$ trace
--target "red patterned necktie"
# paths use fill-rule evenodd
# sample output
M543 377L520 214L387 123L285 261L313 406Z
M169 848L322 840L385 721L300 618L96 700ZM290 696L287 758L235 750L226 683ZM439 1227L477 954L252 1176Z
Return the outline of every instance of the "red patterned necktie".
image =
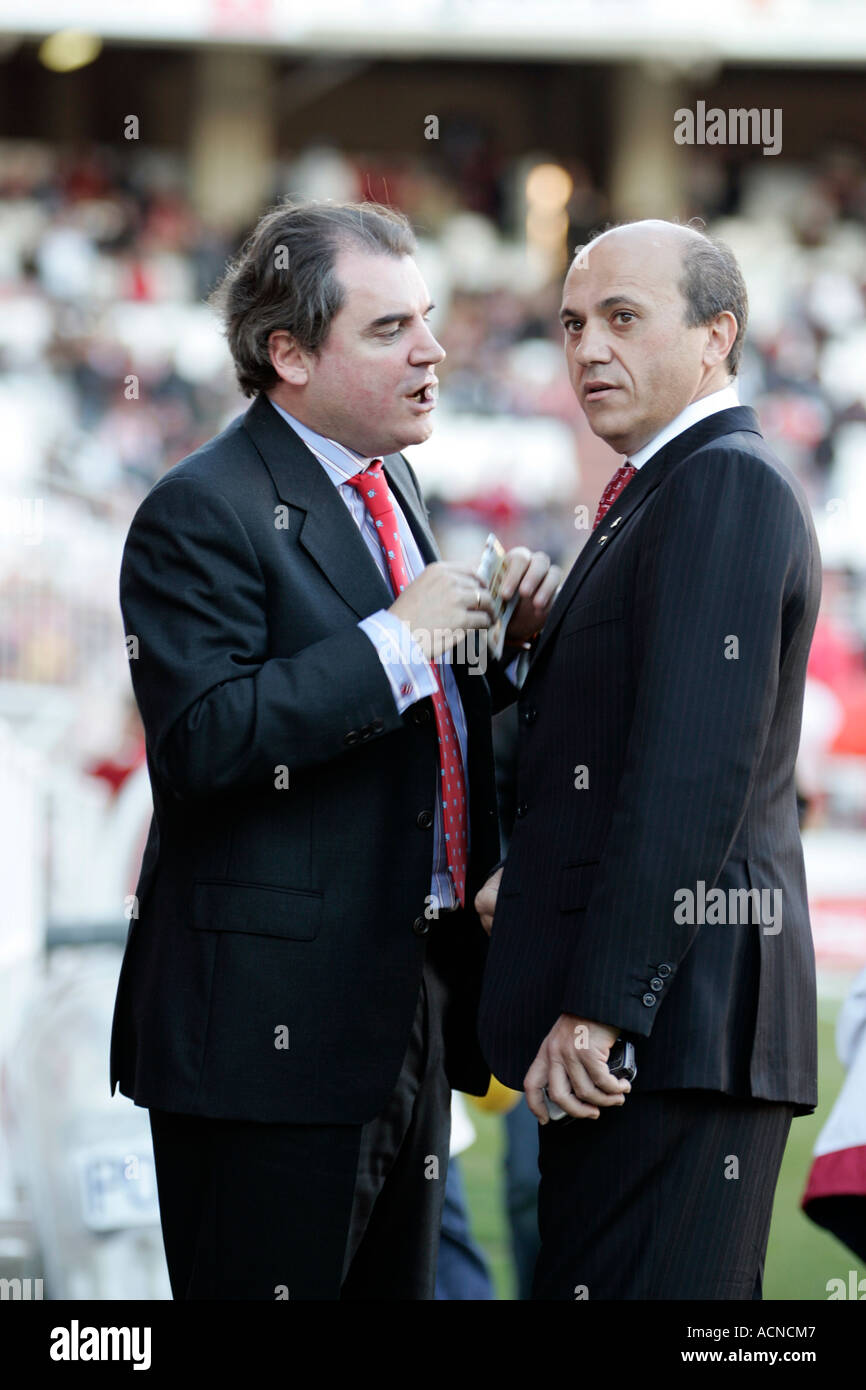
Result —
M633 464L628 461L617 469L605 488L600 500L592 529L594 530L613 505L626 486L635 475L637 470Z
M460 905L464 906L467 852L466 837L466 801L463 765L459 742L450 709L443 690L440 672L437 664L431 664L439 690L432 696L439 746L441 794L447 861ZM410 581L405 566L398 525L381 460L377 459L367 469L346 480L359 493L375 524L395 595L402 593Z

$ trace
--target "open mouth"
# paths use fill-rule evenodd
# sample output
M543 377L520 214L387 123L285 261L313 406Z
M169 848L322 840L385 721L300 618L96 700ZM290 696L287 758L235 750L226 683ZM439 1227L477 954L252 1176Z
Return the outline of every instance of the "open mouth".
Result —
M431 404L435 403L436 397L436 387L437 383L428 381L415 392L409 395L407 398L420 404Z

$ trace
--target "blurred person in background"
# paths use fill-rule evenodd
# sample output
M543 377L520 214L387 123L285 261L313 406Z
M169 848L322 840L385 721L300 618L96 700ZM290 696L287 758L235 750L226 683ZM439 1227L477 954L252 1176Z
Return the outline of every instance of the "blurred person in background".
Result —
M540 1125L539 1251L534 1299L759 1299L774 1192L792 1117L812 1112L817 1102L816 987L794 777L807 663L820 595L820 559L809 507L798 483L763 442L754 411L740 406L734 385L747 316L746 286L732 253L691 228L649 220L611 229L580 250L565 281L561 318L571 382L593 430L626 458L602 494L592 535L565 581L535 647L519 700L518 807L507 858L475 902L492 937L478 1024L485 1057L502 1082L523 1088ZM616 1039L633 1042L638 1067L634 1087L607 1066ZM706 909L694 907L702 891L718 894ZM546 1096L566 1113L551 1121Z
M856 977L836 1021L836 1048L839 1059L846 1071L844 1082L815 1144L813 1159L801 1204L808 1217L847 1245L860 1259L866 1261L866 972L865 968ZM866 1283L861 1280L853 1294L847 1281L837 1280L835 1293L828 1287L829 1296L862 1298Z
M116 999L110 1082L150 1112L163 1232L172 1289L176 1299L432 1299L448 1155L450 1086L483 1094L489 1079L474 1027L486 941L472 897L500 856L489 714L516 694L500 664L473 671L456 641L490 623L490 595L468 567L440 562L415 474L398 451L430 437L442 349L429 328L430 297L413 258L414 239L405 217L375 204L309 204L280 206L262 219L217 293L241 388L255 400L245 415L165 475L139 507L127 538L121 571L121 603L128 640L135 639L132 679L145 730L154 812ZM542 626L561 575L542 552L510 551L504 593L521 593L506 636L519 648Z
M463 1095L455 1091L452 1095L450 1152L445 1188L434 1299L438 1301L491 1301L494 1297L492 1278L485 1254L474 1237L461 1168L461 1157L475 1142L476 1132L468 1113Z

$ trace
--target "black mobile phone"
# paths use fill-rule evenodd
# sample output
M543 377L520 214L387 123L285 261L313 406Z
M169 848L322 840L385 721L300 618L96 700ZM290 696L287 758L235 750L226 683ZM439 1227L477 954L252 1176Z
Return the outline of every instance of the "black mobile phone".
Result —
M619 1036L614 1042L608 1058L608 1068L615 1077L633 1082L637 1074L633 1044ZM545 1086L543 1090L545 1102L551 1122L559 1125L563 1125L578 1118L567 1113L555 1102L551 1100Z
M608 1058L608 1067L613 1076L633 1082L637 1074L633 1044L619 1036L615 1041Z

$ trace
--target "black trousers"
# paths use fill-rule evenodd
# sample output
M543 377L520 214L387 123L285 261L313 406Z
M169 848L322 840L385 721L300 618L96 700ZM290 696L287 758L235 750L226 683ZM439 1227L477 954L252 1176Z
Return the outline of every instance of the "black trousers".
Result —
M598 1120L577 1120L562 1127L553 1123L539 1127L539 1225L541 1241L532 1294L534 1300L747 1300L760 1298L774 1193L793 1114L794 1105L735 1098L709 1091L631 1092L622 1107L601 1111Z
M177 1300L289 1300L433 1299L450 1136L450 1090L443 1065L442 1032L445 987L427 960L425 965L411 1037L395 1090L382 1113L366 1125L267 1124L149 1111L164 1243L173 1296Z

